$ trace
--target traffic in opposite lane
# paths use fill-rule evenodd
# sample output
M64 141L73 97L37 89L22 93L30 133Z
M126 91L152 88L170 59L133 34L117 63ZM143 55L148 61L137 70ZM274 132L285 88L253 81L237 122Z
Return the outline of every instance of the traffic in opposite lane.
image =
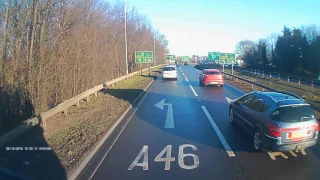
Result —
M229 117L229 102L243 95L243 92L225 83L223 87L214 86L205 88L199 85L199 76L200 72L191 66L181 66L177 68L178 81L163 81L159 77L147 91L146 95L141 99L140 103L135 104L131 112L124 117L123 124L116 129L111 138L107 140L98 152L81 172L77 179L238 179L320 179L320 173L317 169L320 165L320 148L318 143L306 150L306 156L297 152L297 158L285 152L287 159L277 156L276 160L272 160L268 153L256 153L253 145L251 136L244 132L239 125L231 125Z

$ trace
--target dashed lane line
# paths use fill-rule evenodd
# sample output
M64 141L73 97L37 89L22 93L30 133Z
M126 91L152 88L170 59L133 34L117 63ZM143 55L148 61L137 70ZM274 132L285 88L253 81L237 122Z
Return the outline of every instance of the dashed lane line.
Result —
M215 123L213 119L207 110L205 106L201 106L201 107L209 120L211 124L218 136L223 145L227 152L229 156L230 157L234 157L235 155L234 153L225 139L218 127Z

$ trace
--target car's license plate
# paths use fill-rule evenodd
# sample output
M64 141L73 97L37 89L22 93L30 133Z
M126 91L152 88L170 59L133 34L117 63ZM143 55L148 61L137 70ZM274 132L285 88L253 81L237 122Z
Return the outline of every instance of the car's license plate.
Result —
M295 131L297 132L292 132L291 134L291 138L298 138L302 137L307 136L307 131Z
M210 84L218 84L218 82L210 82Z

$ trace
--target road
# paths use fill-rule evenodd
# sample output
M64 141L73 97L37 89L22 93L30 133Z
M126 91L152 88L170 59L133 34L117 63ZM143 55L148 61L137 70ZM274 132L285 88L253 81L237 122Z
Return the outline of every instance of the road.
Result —
M305 81L301 80L300 83L302 85L311 87L311 83L312 84L310 81ZM253 74L257 73L258 75L263 76L262 72L260 71L261 72L256 72L245 70L241 70L247 73ZM289 77L289 82L297 83L298 86L299 81L298 79L294 79ZM280 80L284 81L288 81L288 77L280 76ZM275 79L279 79L279 75L274 74L273 73L271 77ZM313 87L319 89L320 89L320 85L316 84L314 84ZM265 77L270 77L270 74L264 74Z
M255 153L252 148L251 137L237 126L231 126L229 121L227 97L231 99L237 98L244 93L227 84L223 87L200 87L198 81L199 71L190 66L179 68L178 81L163 81L159 77L154 83L140 102L134 106L124 118L122 122L105 142L81 172L77 179L109 180L122 179L150 179L154 180L199 179L240 180L244 179L248 180L287 179L293 180L310 179L320 179L320 144L306 150L307 155L298 154L298 158L286 153L288 159L278 156L276 160L272 160L267 153Z

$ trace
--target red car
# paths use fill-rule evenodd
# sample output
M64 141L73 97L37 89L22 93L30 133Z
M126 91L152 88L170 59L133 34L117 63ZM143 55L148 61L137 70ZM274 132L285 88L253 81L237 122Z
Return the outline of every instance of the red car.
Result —
M220 85L222 87L224 84L224 79L222 74L219 70L215 69L205 69L200 73L199 78L199 80L200 86L215 85Z

